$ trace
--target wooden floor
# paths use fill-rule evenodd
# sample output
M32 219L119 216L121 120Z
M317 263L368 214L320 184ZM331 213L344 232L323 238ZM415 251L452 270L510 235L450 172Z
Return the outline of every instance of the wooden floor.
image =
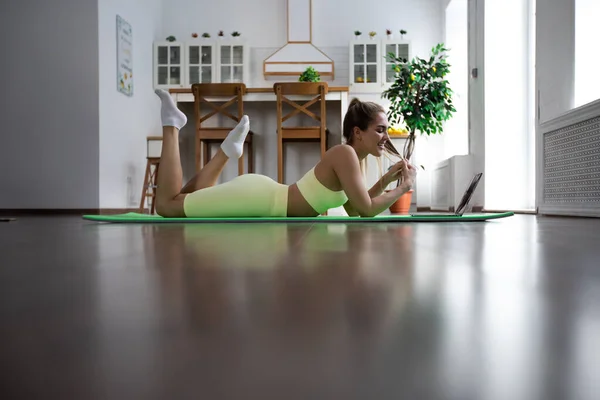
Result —
M19 217L16 221L0 223L0 399L278 399L318 399L595 400L600 399L600 220L520 216L483 223L363 224L347 225L304 224L126 225L97 224L74 217Z

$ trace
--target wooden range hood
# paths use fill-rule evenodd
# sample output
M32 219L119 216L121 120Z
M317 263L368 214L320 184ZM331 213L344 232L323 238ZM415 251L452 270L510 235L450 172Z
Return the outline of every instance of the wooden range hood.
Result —
M305 69L311 66L322 76L334 78L334 61L312 44L312 0L287 0L287 44L268 57L263 63L263 71L265 77L272 76L300 76Z

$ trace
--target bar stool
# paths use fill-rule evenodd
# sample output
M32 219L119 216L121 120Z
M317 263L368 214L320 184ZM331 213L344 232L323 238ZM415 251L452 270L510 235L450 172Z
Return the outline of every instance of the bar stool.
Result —
M328 84L324 82L279 82L274 84L274 89L277 99L277 130L278 152L278 182L283 184L284 171L283 148L284 143L293 141L300 142L318 142L320 146L321 158L323 158L327 148L327 142L328 130L326 126L326 101L325 97L328 92ZM297 115L307 115L315 125L309 126L283 126L284 122L290 118ZM283 109L284 103L292 107L292 111L284 114ZM319 107L319 113L314 113L308 109L315 104ZM291 100L290 96L302 96L302 100ZM313 97L306 100L306 96Z
M201 161L205 166L211 158L210 149L210 143L221 143L233 127L207 127L202 125L205 121L214 116L223 116L232 120L237 124L241 119L244 114L243 103L243 96L248 92L244 83L220 83L204 84L198 83L192 85L192 92L194 96L194 111L196 123L196 156L195 160L196 172L200 170ZM248 160L247 168L249 173L254 172L253 151L252 145L254 132L250 131L247 136L245 142L248 149L238 161L238 175L244 174L244 154L247 154ZM237 105L237 112L233 114L226 110L233 105ZM202 106L212 110L203 114ZM218 102L225 103L221 105L217 105Z
M163 136L147 136L147 160L139 209L139 213L144 213L146 202L149 201L149 214L155 214L155 204L157 181L160 163L160 147L157 153L151 150L151 144L158 144L162 145Z

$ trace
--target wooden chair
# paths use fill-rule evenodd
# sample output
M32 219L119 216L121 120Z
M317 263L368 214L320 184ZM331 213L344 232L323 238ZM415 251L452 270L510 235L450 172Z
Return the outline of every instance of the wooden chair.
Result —
M140 202L139 213L144 213L146 203L149 199L149 214L155 214L155 203L158 173L160 164L160 156L151 155L150 146L151 142L159 142L162 144L163 136L147 136L147 160L145 173Z
M292 141L301 142L320 142L321 159L324 155L327 148L327 141L328 131L326 127L326 101L325 97L328 92L328 84L325 82L283 82L274 84L274 89L277 99L277 130L278 152L278 182L283 183L284 174L283 143ZM311 126L284 126L284 122L297 115L308 115L311 119L311 123L317 123ZM283 109L284 103L292 107L292 111L284 114ZM309 110L310 107L316 105L320 111L316 113ZM302 96L302 100L291 100L291 96ZM305 99L308 95L309 99Z
M194 112L196 123L195 157L196 173L200 170L201 161L205 166L211 158L210 147L211 143L221 143L233 127L206 127L204 122L214 116L224 116L238 124L244 114L243 105L243 96L248 92L244 83L222 83L200 84L192 84L192 92L194 96ZM245 141L248 151L243 153L248 156L248 173L254 172L253 152L252 141L254 132L250 131L247 136ZM244 155L238 160L238 174L242 175L244 171ZM236 112L230 113L227 109L233 105L237 105ZM204 108L211 110L204 113Z

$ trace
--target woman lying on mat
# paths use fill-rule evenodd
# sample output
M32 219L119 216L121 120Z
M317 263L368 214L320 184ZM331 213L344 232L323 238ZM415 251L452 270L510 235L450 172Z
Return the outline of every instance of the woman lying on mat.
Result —
M315 217L332 208L343 206L349 215L369 217L380 214L413 186L416 175L416 169L404 161L397 162L368 192L364 185L360 163L370 154L380 158L386 151L399 157L387 134L388 122L383 108L375 103L352 100L343 123L343 134L347 144L337 145L327 151L322 159L297 182L291 185L281 184L266 176L258 174L243 174L223 184L216 184L218 178L228 160L241 158L245 138L249 130L249 119L245 115L239 123L227 136L217 153L197 175L182 188L182 167L180 161L178 134L187 121L186 117L176 106L170 95L165 90L155 90L162 102L161 113L163 132L160 172L157 178L156 207L158 214L164 217ZM390 191L384 193L383 188L401 178L403 183Z

